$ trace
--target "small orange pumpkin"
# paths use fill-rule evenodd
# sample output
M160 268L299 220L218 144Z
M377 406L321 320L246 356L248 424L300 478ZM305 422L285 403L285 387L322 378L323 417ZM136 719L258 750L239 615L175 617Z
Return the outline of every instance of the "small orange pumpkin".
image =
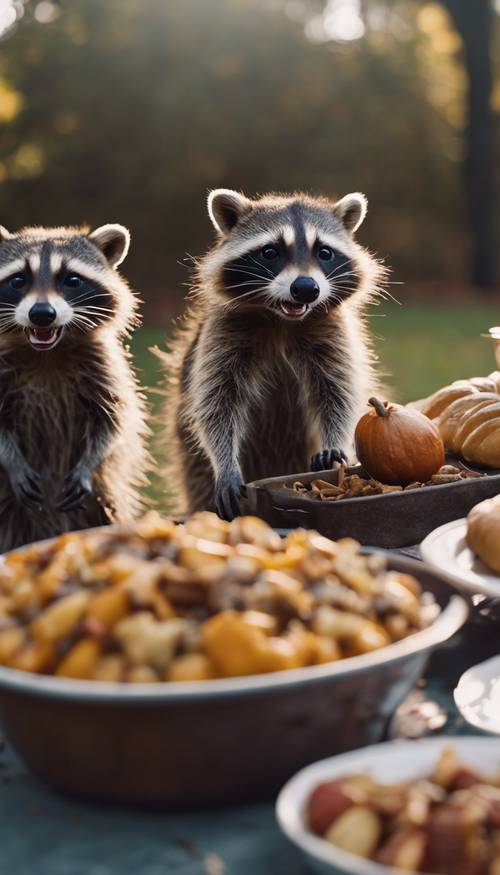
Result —
M431 478L445 462L444 444L436 425L424 415L416 410L370 397L369 402L371 408L358 422L355 433L356 452L360 462L371 477L385 484L405 486L412 482L425 482Z

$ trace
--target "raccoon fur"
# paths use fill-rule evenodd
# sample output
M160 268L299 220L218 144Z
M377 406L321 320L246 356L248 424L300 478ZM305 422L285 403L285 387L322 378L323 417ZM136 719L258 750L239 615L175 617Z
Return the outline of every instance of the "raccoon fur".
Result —
M168 355L164 355L168 385L168 399L165 409L169 460L168 489L176 489L179 510L214 509L228 520L237 514L245 483L260 478L329 468L351 451L355 425L375 387L372 355L363 318L363 307L378 291L386 269L354 239L354 234L364 218L367 204L364 195L355 192L336 202L300 194L288 196L270 194L253 201L238 192L219 188L208 196L208 211L218 236L217 244L196 264L196 276L186 316Z
M90 233L88 229L34 227L11 233L0 227L0 552L65 531L132 519L142 507L139 492L148 460L144 444L146 432L144 405L122 340L136 322L136 299L116 269L129 248L129 231L120 225L106 225Z

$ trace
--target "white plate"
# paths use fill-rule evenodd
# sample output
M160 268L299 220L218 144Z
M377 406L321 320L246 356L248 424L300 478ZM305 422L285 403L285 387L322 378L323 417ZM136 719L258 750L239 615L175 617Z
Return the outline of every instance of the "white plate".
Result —
M461 714L468 723L486 732L500 734L500 656L496 656L474 666L463 674L454 692L454 697L457 707Z
M403 871L371 862L336 848L312 833L306 828L305 813L310 793L321 782L345 775L356 773L368 773L381 782L388 783L410 780L431 773L444 747L452 746L456 750L460 761L476 770L490 776L500 771L500 744L497 738L458 736L425 739L414 741L395 741L365 748L317 762L301 771L290 780L281 791L276 804L276 814L279 825L285 834L303 853L310 867L323 875L406 875Z
M500 576L491 571L475 556L466 544L466 519L459 519L446 524L436 529L425 538L420 547L423 560L457 586L471 593L478 593L498 598L500 597Z

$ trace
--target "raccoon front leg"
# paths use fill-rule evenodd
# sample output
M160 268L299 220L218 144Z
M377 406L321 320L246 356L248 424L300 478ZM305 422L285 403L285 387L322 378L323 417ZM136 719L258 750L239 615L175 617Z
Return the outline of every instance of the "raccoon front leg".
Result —
M215 480L214 507L220 518L231 520L240 513L240 501L245 489L240 464L240 448L244 435L244 425L249 401L245 396L245 388L248 384L236 363L226 358L214 372L217 376L215 381L211 375L213 369L205 369L194 376L193 395L196 400L193 419L196 424L196 433L202 448L210 460ZM237 364L241 365L241 355Z
M112 416L105 409L93 404L89 412L89 422L84 438L84 448L77 463L65 479L62 497L57 505L57 509L62 512L68 512L85 506L86 499L92 494L94 473L107 455L114 432Z
M39 508L45 499L40 487L41 476L33 470L24 457L13 435L5 430L0 430L0 464L7 473L12 491L15 498L19 503L26 503L35 507Z
M350 416L350 405L347 391L329 378L327 374L321 372L315 374L312 384L313 403L317 412L317 417L319 424L322 450L314 454L311 459L311 471L317 471L331 469L335 463L343 463L347 461L345 447Z

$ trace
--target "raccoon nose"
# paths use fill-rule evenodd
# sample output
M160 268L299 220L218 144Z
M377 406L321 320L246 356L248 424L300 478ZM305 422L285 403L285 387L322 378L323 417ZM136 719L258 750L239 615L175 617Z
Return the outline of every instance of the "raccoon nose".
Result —
M47 302L40 302L34 304L31 308L28 315L31 322L35 325L41 327L49 326L55 320L57 313L53 306Z
M290 287L290 292L293 299L298 302L305 304L313 302L319 296L319 287L317 282L312 277L302 276L298 276L293 282Z

